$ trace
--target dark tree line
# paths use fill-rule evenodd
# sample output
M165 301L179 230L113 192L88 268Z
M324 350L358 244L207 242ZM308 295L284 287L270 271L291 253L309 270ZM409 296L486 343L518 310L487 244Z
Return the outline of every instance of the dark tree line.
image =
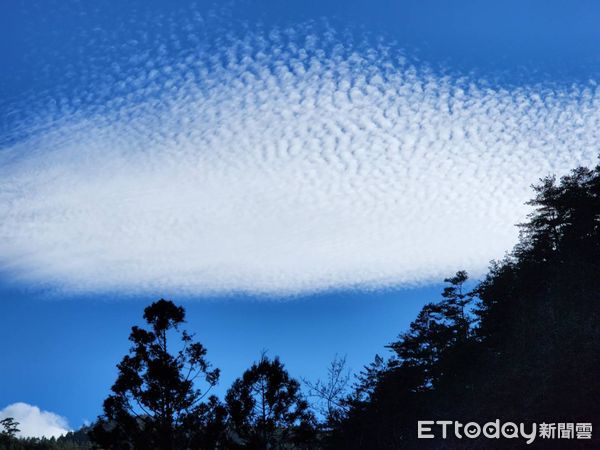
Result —
M89 429L84 427L77 431L68 433L58 438L22 438L18 439L16 436L19 431L19 423L12 418L6 418L0 421L0 450L90 450L94 447L90 440L88 434Z
M535 209L521 226L520 242L505 259L493 263L485 279L469 292L465 292L466 272L459 272L448 280L440 301L425 305L407 332L389 345L394 355L387 361L379 360L367 367L355 388L355 393L347 398L347 406L331 437L331 445L336 448L370 448L375 449L424 448L429 442L416 439L416 421L420 418L487 421L497 419L516 422L591 422L598 426L600 417L600 165L593 169L579 168L560 180L546 178L535 189L536 197L528 203ZM451 449L471 445L475 448L490 448L494 443L488 440L479 443L459 442L445 443ZM598 432L590 448L598 447ZM431 447L440 448L440 442L430 443Z
M392 356L385 358L379 355L356 376L352 386L344 358L335 358L324 381L305 381L305 396L300 382L291 377L279 359L264 355L231 385L223 401L209 393L220 377L206 358L206 349L183 329L185 310L163 299L145 308L144 316L149 328L132 327L130 353L118 364L119 374L104 405L104 413L89 433L90 440L78 447L55 447L13 438L19 424L7 421L4 433L0 433L0 448L88 448L92 445L105 449L340 449L459 448L489 448L502 442L418 441L416 422L423 418L484 422L497 419L515 422L563 421L600 423L600 166L592 169L578 168L562 179L548 178L535 188L535 197L529 204L535 209L521 227L519 244L503 260L492 263L488 275L477 285L468 282L467 272L461 271L449 278L439 300L425 305L406 331L387 346ZM600 445L597 432L591 447Z

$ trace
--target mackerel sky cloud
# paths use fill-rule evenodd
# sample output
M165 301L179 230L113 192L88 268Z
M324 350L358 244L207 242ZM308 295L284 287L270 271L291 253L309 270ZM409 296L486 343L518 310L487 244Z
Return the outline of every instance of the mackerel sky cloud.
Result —
M88 91L59 86L11 106L11 116L24 118L18 126L5 125L0 156L0 265L16 280L70 292L164 292L181 295L238 291L281 295L336 288L405 285L436 281L463 267L477 275L516 242L516 224L524 219L532 183L550 173L562 174L578 164L594 165L600 148L600 91L593 82L565 86L557 83L503 84L447 70L434 70L382 39L352 39L332 25L309 23L283 28L250 27L242 36L217 27L219 38L203 35L219 17L188 14L184 18L161 17L158 34L149 37L143 26L122 42L117 59L109 45L90 62L99 66L110 60ZM45 105L33 114L25 104ZM75 65L72 77L83 78L83 71ZM109 31L100 29L95 46Z

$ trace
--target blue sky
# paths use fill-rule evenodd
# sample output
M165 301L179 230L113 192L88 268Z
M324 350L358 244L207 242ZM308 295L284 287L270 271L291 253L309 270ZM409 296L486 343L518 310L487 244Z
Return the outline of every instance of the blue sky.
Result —
M322 376L335 355L347 355L347 366L356 370L371 361L376 352L386 353L383 345L393 340L419 310L425 298L437 298L439 288L428 288L380 293L344 292L303 297L284 302L267 302L249 298L233 298L204 301L189 300L181 303L187 310L187 326L208 349L208 360L223 371L216 393L221 396L228 387L265 349L271 356L279 355L293 375L313 380ZM6 405L18 402L33 404L67 417L71 426L76 427L86 420L94 420L116 376L115 365L129 349L128 335L132 324L142 324L141 315L148 298L125 301L116 298L86 299L76 298L49 301L9 291L3 293L6 300L0 324L11 344L4 349L1 367L3 385L10 387L1 391L1 401ZM15 318L20 318L18 327L14 325Z
M140 319L144 305L163 296L186 306L189 326L208 347L210 360L222 370L221 393L264 349L281 356L294 376L320 377L335 354L347 354L351 368L358 370L409 324L422 304L437 297L442 279L460 269L481 277L491 259L500 258L517 240L516 224L525 218L532 184L542 176L596 163L600 139L600 91L596 84L600 67L600 7L593 2L359 1L235 1L225 4L179 1L5 1L0 5L0 292L0 336L5 348L0 368L0 408L22 402L20 412L36 407L30 434L50 434L95 418L115 376L114 366L126 351L129 327Z

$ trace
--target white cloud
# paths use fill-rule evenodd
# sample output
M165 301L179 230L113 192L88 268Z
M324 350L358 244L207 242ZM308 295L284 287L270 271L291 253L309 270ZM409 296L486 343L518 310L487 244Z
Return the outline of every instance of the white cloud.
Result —
M438 280L463 267L477 275L516 242L517 224L529 210L522 205L532 194L530 187L539 177L594 163L600 146L600 91L593 85L562 87L558 86L490 87L484 82L434 73L380 47L353 46L335 38L300 27L277 34L249 34L242 39L230 38L221 51L172 58L132 53L136 74L121 68L114 74L112 99L90 113L73 113L77 98L62 103L51 122L34 125L30 136L2 149L0 163L0 264L18 281L45 284L71 292L123 291L175 295L240 291L282 294L360 285L373 287Z
M23 437L58 437L70 431L68 424L66 419L52 412L40 410L37 406L30 405L26 403L19 402L9 405L0 411L0 420L9 417L18 422L18 427L20 431L16 436Z

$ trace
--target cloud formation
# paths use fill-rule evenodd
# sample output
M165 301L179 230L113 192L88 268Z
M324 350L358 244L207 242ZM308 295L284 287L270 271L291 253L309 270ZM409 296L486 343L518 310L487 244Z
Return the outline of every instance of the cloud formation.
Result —
M52 412L40 410L37 406L30 405L26 403L19 402L9 405L0 411L0 420L6 418L12 418L18 422L19 433L16 436L23 437L35 437L39 438L44 437L48 438L53 437L58 437L70 431L68 424L66 419Z
M74 292L113 292L191 295L235 291L254 293L286 294L344 287L376 287L437 281L461 268L480 275L491 259L500 257L516 242L515 224L524 219L531 184L549 173L561 174L579 164L594 164L600 144L600 92L594 84L566 87L550 85L505 86L431 70L382 45L350 42L332 30L305 25L296 28L248 31L244 36L229 34L217 48L191 47L185 43L194 40L198 17L177 24L184 32L147 45L155 52L142 51L133 42L125 51L128 63L108 69L110 81L96 105L82 109L77 95L55 102L52 110L28 123L25 135L8 141L0 154L0 264L14 279Z

